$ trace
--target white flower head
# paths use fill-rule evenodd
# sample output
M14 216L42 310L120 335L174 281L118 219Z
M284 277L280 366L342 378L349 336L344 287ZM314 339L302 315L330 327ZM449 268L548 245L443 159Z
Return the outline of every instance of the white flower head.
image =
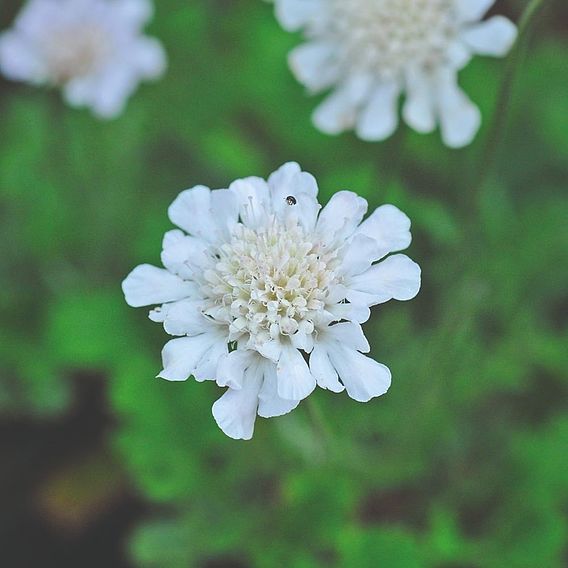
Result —
M165 52L157 40L142 35L142 29L152 15L153 8L150 0L29 0L18 16L12 29L0 35L0 69L7 78L32 84L60 87L67 103L75 107L88 107L100 118L109 119L120 115L127 101L142 80L157 79L164 72L166 64Z
M145 264L134 269L122 283L127 303L134 307L163 304L149 313L152 320L162 322L167 333L180 337L167 342L163 351L163 369L158 376L171 381L185 380L192 374L197 381L214 380L228 391L213 405L213 415L223 431L232 438L251 439L256 415L267 418L289 413L318 386L336 392L346 391L354 399L363 403L386 392L392 379L388 368L363 354L371 350L360 325L370 317L369 307L392 299L409 300L419 292L421 268L404 254L388 254L407 248L411 240L409 218L391 204L380 207L363 222L368 202L350 191L337 192L322 210L318 202L316 180L294 163L287 163L266 180L254 177L235 181L228 189L212 190L201 185L182 192L169 208L169 217L179 228L165 234L161 259L165 269Z
M274 0L278 21L288 31L303 30L307 42L294 49L289 56L290 66L296 77L312 94L332 89L331 93L315 111L313 120L317 128L328 134L336 134L352 128L362 140L377 141L387 139L398 127L398 102L404 92L403 118L410 127L421 133L432 132L439 123L444 143L451 147L463 147L472 141L481 123L480 112L457 84L457 74L475 54L503 57L513 45L517 33L515 25L503 16L496 16L480 22L495 0Z

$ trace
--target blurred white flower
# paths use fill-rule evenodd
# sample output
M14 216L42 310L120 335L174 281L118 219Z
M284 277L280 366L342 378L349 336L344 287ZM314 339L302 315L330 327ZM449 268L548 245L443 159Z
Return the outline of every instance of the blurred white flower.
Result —
M201 185L182 192L169 208L169 217L180 229L165 234L161 259L166 270L145 264L133 269L122 285L129 306L162 305L149 313L152 320L162 322L167 333L182 337L169 341L162 352L164 370L157 376L174 381L186 380L192 374L197 381L212 379L229 390L213 405L214 418L229 437L251 439L256 415L268 418L289 413L318 386L336 392L346 391L355 400L365 402L386 392L392 379L388 368L363 354L371 349L359 325L370 317L369 307L392 299L409 300L419 292L421 268L404 254L386 255L407 248L411 241L409 218L391 204L380 207L362 223L368 203L350 191L337 192L320 212L315 179L294 163L287 163L265 180L253 177L235 181L228 189L212 190Z
M402 112L405 123L420 133L432 132L439 123L444 143L451 147L461 147L471 143L481 123L480 112L457 84L457 74L475 54L499 57L505 55L513 44L517 33L515 25L505 17L495 16L480 22L495 0L274 0L277 18L287 31L303 30L308 41L293 50L289 57L290 66L296 77L312 94L334 89L313 114L314 124L324 133L335 134L353 128L361 139L371 141L384 140L396 130L398 123L398 102L402 93L406 95Z
M153 9L150 0L29 0L18 16L12 29L0 35L0 69L7 78L32 84L60 87L68 104L77 107L89 107L100 118L113 118L121 114L127 101L142 80L155 79L161 76L166 66L165 52L157 40L142 35L142 28L151 17Z

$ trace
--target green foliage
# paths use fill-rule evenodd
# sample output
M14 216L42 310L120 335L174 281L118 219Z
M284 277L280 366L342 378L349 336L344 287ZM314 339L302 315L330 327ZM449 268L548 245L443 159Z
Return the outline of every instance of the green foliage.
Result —
M443 148L437 135L423 137L404 128L384 144L365 144L350 134L327 138L308 122L317 100L307 97L286 68L286 54L297 40L277 27L268 4L246 0L180 3L169 0L160 3L152 31L165 42L171 62L163 82L142 87L119 120L105 124L63 106L56 93L3 83L0 99L0 232L2 239L0 309L5 324L0 331L0 410L5 413L63 413L70 399L68 373L87 368L108 373L110 400L119 423L113 437L115 450L140 493L158 505L154 514L134 532L129 546L134 563L142 568L186 568L213 559L239 560L257 568L333 566L395 568L462 566L527 568L565 565L568 483L566 478L568 334L565 321L568 250L566 64L568 45L555 34L552 20L531 45L511 105L511 125L495 164L478 192L479 159L503 69L501 61L478 59L464 70L460 78L482 110L486 124L473 146L458 152ZM124 305L119 284L128 271L140 262L159 263L160 240L168 225L166 208L179 191L198 182L221 188L237 176L265 175L287 160L297 160L317 177L323 202L339 189L352 189L369 200L371 207L391 201L412 217L414 241L410 253L424 268L423 292L411 303L379 306L365 327L376 358L391 367L394 385L386 397L361 406L343 395L319 392L288 417L257 421L255 439L245 444L225 438L212 420L211 405L222 393L214 384L168 383L154 378L160 368L159 350L168 337L143 314Z

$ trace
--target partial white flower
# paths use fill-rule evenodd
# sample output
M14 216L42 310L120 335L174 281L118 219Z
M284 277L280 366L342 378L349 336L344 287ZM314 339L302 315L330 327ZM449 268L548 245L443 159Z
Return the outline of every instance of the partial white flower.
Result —
M109 119L120 115L128 99L143 80L155 79L161 76L166 66L166 56L161 44L155 39L142 35L142 29L152 15L153 9L150 0L29 0L18 16L12 29L0 35L0 69L7 78L32 84L60 87L67 103L75 107L88 107L100 118Z
M359 325L369 319L371 306L393 299L409 300L419 292L421 268L404 254L386 255L407 248L411 241L409 218L391 204L380 207L363 221L368 202L350 191L337 192L322 210L317 200L318 187L314 178L295 163L287 163L265 180L253 177L235 181L228 189L211 190L201 185L182 192L169 208L169 219L180 228L167 232L163 242L162 261L165 269L144 265L136 267L122 284L127 303L133 307L162 304L149 313L152 320L162 322L167 333L179 337L168 342L164 348L162 378L173 381L185 380L192 375L197 381L214 380L228 391L213 405L213 415L223 431L232 438L251 439L256 415L268 418L289 413L318 386L338 393L344 390L354 399L363 403L386 392L392 379L388 368L365 355L371 349Z
M495 0L274 0L277 18L287 31L303 30L307 42L294 49L289 55L289 63L296 77L312 94L332 89L331 93L315 111L313 120L317 128L328 134L336 134L352 128L362 140L377 141L387 139L398 127L398 100L404 93L403 118L410 127L421 133L432 132L439 124L444 144L455 148L467 145L472 141L481 123L480 112L458 85L457 74L475 54L502 57L509 51L515 40L517 31L515 24L499 15L480 22Z

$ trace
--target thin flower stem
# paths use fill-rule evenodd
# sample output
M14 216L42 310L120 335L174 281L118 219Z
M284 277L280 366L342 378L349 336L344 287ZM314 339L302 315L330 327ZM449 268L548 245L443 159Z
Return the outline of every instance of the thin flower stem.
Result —
M323 449L328 459L331 452L333 442L335 437L327 420L319 404L315 399L314 396L310 396L306 402L311 421L318 438L321 440Z
M470 196L475 203L470 203L470 213L474 214L479 204L479 195L492 171L503 140L509 116L510 104L517 74L524 55L527 33L538 11L544 5L544 0L531 0L520 17L518 25L518 34L505 68L504 77L498 95L493 116L493 120L488 133L485 146L478 164L478 173L477 178L471 188Z

